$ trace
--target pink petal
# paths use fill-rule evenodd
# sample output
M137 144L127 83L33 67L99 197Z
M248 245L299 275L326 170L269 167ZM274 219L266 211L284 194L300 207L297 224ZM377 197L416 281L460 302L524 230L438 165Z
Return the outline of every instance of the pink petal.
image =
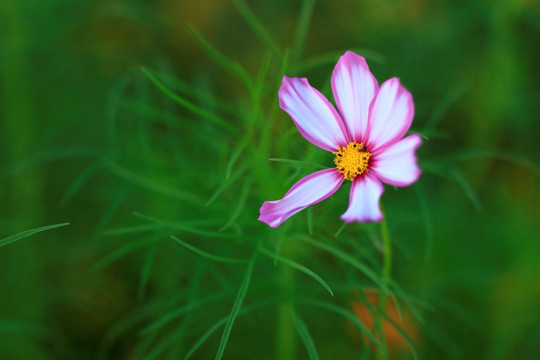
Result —
M293 185L281 200L264 202L260 210L260 217L257 219L273 227L277 227L291 216L304 209L329 197L336 192L343 182L343 175L338 172L336 168L332 168L315 172L303 178Z
M365 175L355 178L351 187L349 208L341 217L342 220L347 223L358 222L378 222L382 220L383 216L379 206L379 200L384 191L383 186L379 180L369 173L365 173Z
M412 97L409 91L402 86L397 78L391 78L382 84L371 105L368 122L368 134L366 144L369 150L372 152L384 146L389 145L403 137L410 127L414 114L414 105Z
M347 127L352 141L360 142L364 142L368 123L369 106L378 89L378 82L372 74L364 58L348 50L339 60L333 72L331 82L333 94L339 111Z
M291 78L284 76L279 92L279 101L280 107L290 115L302 136L315 145L323 149L334 152L338 150L338 146L344 146L348 143L347 132L344 124L336 110L320 92L309 85L307 79L303 78Z
M380 153L374 153L370 163L370 171L376 175L378 179L391 185L398 186L408 186L412 184L417 180L421 173L421 169L417 165L416 149L422 144L422 140L419 135L413 134L387 147L380 150Z

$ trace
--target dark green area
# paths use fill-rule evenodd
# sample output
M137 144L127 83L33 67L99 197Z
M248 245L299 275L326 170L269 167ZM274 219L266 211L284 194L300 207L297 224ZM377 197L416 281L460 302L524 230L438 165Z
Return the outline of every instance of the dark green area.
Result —
M215 359L293 359L412 358L411 340L421 359L540 359L540 206L540 102L539 81L540 8L535 0L267 1L180 0L136 1L33 0L0 2L0 359ZM321 166L332 166L332 158L304 140L278 104L277 93L283 74L306 78L331 99L330 76L336 60L348 49L365 56L379 83L396 75L415 97L416 114L412 130L426 137L418 156L425 173L410 189L387 187L382 199L393 249L392 281L383 282L380 224L355 224L343 227L339 218L348 205L348 184L329 199L291 218L276 230L256 221L262 201L280 199L293 182ZM392 295L385 300L391 322L369 325L369 320L352 312L362 304L374 315L373 292L386 286ZM377 333L387 326L409 334L397 343L389 336L373 345Z

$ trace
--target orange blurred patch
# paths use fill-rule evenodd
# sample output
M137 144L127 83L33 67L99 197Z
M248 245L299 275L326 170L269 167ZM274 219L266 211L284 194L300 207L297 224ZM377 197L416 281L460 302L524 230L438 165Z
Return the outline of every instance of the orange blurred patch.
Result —
M379 317L379 291L374 289L363 290L365 302L360 300L351 302L352 309L357 318L365 325L368 330L372 332L377 340L380 340L380 335L377 330L374 317ZM418 345L419 337L418 326L409 310L401 306L402 319L397 306L393 299L389 297L386 299L385 310L388 318L401 327L414 343ZM396 328L391 321L384 319L382 322L382 328L389 353L392 355L406 354L411 352L410 345L400 332ZM362 334L363 344L370 344L375 349L375 345L369 340L365 334ZM358 293L357 297L362 300L362 296Z

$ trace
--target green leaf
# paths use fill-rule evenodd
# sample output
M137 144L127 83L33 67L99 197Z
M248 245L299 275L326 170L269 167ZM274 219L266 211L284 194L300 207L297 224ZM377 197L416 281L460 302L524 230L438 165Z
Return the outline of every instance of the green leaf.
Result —
M60 224L50 225L25 231L8 237L0 240L0 247L10 244L21 239L43 231L49 230L65 226L70 225L70 223L62 223Z
M306 209L306 218L308 233L309 235L313 235L313 222L312 207L308 207L308 209Z
M229 317L226 317L221 319L209 328L197 341L188 352L184 358L184 360L188 360L193 354L196 350L200 348L204 342L222 326L227 322L228 318Z
M226 167L225 178L225 179L229 179L231 176L232 170L235 164L242 152L247 142L243 141L241 142L240 142L238 146L233 152L230 157Z
M45 150L21 160L12 166L8 166L0 170L0 180L2 180L50 162L58 161L66 159L79 158L98 158L101 156L100 152L88 147L75 146L73 147L67 147Z
M188 360L199 347L214 333L222 326L228 322L229 316L223 318L218 321L203 334L192 347L188 352L184 358L184 360ZM258 302L252 304L244 308L239 311L238 316L240 316L262 307L271 304L278 302L283 299L276 297L272 297L274 298L265 299Z
M265 79L268 71L271 58L270 54L267 50L264 55L262 63L256 78L253 98L255 104L259 107L259 105L265 84Z
M448 166L447 169L448 173L452 176L454 180L458 183L469 199L473 204L477 210L481 210L481 205L478 197L476 193L463 174L456 168Z
M274 54L280 61L283 57L278 47L260 20L259 20L248 6L245 1L241 0L235 0L234 3L237 9L244 19L252 29L255 33L263 42Z
M152 246L146 256L141 270L141 274L139 284L137 290L137 299L140 300L142 299L147 288L155 257L156 253L156 246Z
M383 349L380 344L374 336L372 332L366 328L364 324L351 312L333 304L315 299L300 298L295 300L295 302L302 304L310 305L326 309L334 312L341 315L352 322L357 328L367 336L383 353L387 350Z
M100 219L94 231L94 235L95 237L99 236L112 218L116 212L128 195L131 190L131 186L124 186L119 190L111 200L104 213Z
M311 245L319 248L331 253L332 254L343 261L351 265L363 273L369 278L373 281L384 291L388 294L389 290L386 284L384 284L380 277L376 275L376 273L365 265L358 261L353 257L347 254L343 251L333 246L317 241L305 236L300 235L300 236L294 238L296 238Z
M334 295L332 290L328 284L317 274L308 268L293 261L276 254L268 250L261 247L259 250L263 254L268 256L273 259L291 267L311 277L321 284L332 296Z
M139 332L139 336L146 336L153 332L158 330L167 324L185 314L193 311L205 305L216 301L221 300L227 295L227 292L220 292L205 297L199 298L195 301L191 302L172 311L168 312L168 313L144 328Z
M144 232L149 232L165 228L165 225L157 224L150 224L148 225L143 225L127 227L117 228L112 229L104 231L103 234L105 236L112 236L125 235L136 234Z
M345 228L347 224L348 223L343 222L343 223L340 227L336 232L334 235L335 238L337 238Z
M423 218L424 222L424 229L426 240L424 255L424 259L427 260L431 257L431 255L433 244L433 222L427 195L425 187L421 180L416 183L414 187L416 192L420 205Z
M137 186L146 190L168 196L178 200L185 201L194 204L200 204L201 200L198 196L190 192L181 190L156 180L131 171L111 161L107 162L107 169L113 174Z
M296 28L293 42L291 60L292 64L297 65L302 57L307 35L308 30L313 11L316 1L314 0L303 0L302 5Z
M214 114L197 106L186 99L174 93L170 90L161 82L149 71L146 69L141 67L141 70L146 77L163 93L180 105L189 111L206 119L212 122L216 125L234 134L238 134L237 128L232 125L226 120Z
M199 249L189 244L184 242L171 234L172 239L189 250L200 256L214 261L227 263L244 264L249 263L249 260L237 259L231 258L214 255Z
M170 228L198 235L209 237L227 238L231 237L230 235L212 231L200 229L195 227L188 222L181 223L158 219L138 212L134 212L133 215L151 222Z
M228 59L222 54L214 47L196 30L191 26L187 26L187 31L192 37L207 54L207 55L225 70L235 76L242 81L248 90L251 90L253 86L251 79L241 65Z
M391 280L391 286L394 294L402 300L405 304L407 308L421 324L424 324L425 322L422 312L419 311L418 307L415 303L422 305L426 309L431 311L435 311L434 307L429 304L422 302L417 299L412 297L403 290L395 281L396 280Z
M277 158L270 158L268 159L269 161L280 162L298 166L306 166L313 167L319 169L323 169L327 168L327 167L317 164L302 161L289 159Z
M221 194L225 189L231 185L243 174L246 169L247 171L247 166L245 165L238 169L232 174L230 178L226 179L223 181L221 183L208 200L205 204L205 206L208 206L212 204Z
M248 180L246 184L243 186L242 191L238 199L237 205L235 208L226 224L221 228L220 227L219 232L221 232L225 230L231 226L236 220L242 211L245 206L248 195L250 194L251 188L250 180Z
M413 351L413 355L414 359L418 359L418 350L414 342L411 338L405 331L397 322L386 315L385 314L385 319L390 322L393 327L399 332L409 345L412 351Z
M532 158L524 154L512 150L496 148L475 148L471 149L467 149L455 152L449 155L447 159L451 161L463 161L474 160L480 158L495 158L511 162L524 167L528 169L538 176L540 176L540 164Z
M92 266L89 270L90 273L95 273L115 262L132 252L142 248L147 247L158 242L163 235L158 233L159 234L128 242L128 243L104 257Z
M318 360L319 358L314 342L304 322L297 312L294 310L294 323L298 334L305 346L310 360Z
M455 86L449 90L447 94L443 97L434 110L424 126L424 130L428 133L432 131L437 127L443 116L448 110L453 103L454 103L468 90L469 86L463 83L462 83Z
M223 356L234 322L240 311L250 283L253 271L254 265L257 255L258 251L255 251L248 265L245 273L232 309L225 326L220 343L216 356L215 360L220 360Z
M68 203L75 195L81 188L91 176L99 170L103 168L103 160L98 160L90 165L83 171L79 175L68 189L61 198L59 204L62 208L63 207L68 204Z

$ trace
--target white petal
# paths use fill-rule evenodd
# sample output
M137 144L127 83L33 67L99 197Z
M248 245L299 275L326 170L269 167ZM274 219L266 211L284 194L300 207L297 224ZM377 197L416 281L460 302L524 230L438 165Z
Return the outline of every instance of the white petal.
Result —
M369 150L373 152L377 149L391 144L397 141L403 137L410 127L414 114L414 105L412 97L409 91L402 86L397 78L391 78L382 84L371 105L368 122L368 134L366 144Z
M264 202L260 210L260 217L257 219L273 227L277 227L291 216L304 209L329 197L336 192L343 182L343 175L338 172L336 168L317 171L303 178L293 185L281 200Z
M382 220L383 216L379 206L379 200L384 191L384 187L379 180L369 173L365 173L365 175L354 178L351 188L349 206L347 210L341 217L342 220L347 223L355 222L378 222Z
M360 142L364 142L368 123L369 106L378 88L378 82L372 74L364 58L348 50L339 60L333 72L331 81L332 89L336 104L341 115L346 125L352 141Z
M370 163L370 171L374 173L380 181L396 186L408 186L412 184L417 180L421 173L421 169L418 166L415 150L422 144L422 140L419 135L413 134L387 147L380 150L380 153L374 153Z
M290 115L302 136L315 145L323 149L334 152L338 150L338 146L345 146L348 142L347 131L344 124L336 110L320 92L309 85L307 79L303 78L291 78L284 76L278 95L280 107Z

